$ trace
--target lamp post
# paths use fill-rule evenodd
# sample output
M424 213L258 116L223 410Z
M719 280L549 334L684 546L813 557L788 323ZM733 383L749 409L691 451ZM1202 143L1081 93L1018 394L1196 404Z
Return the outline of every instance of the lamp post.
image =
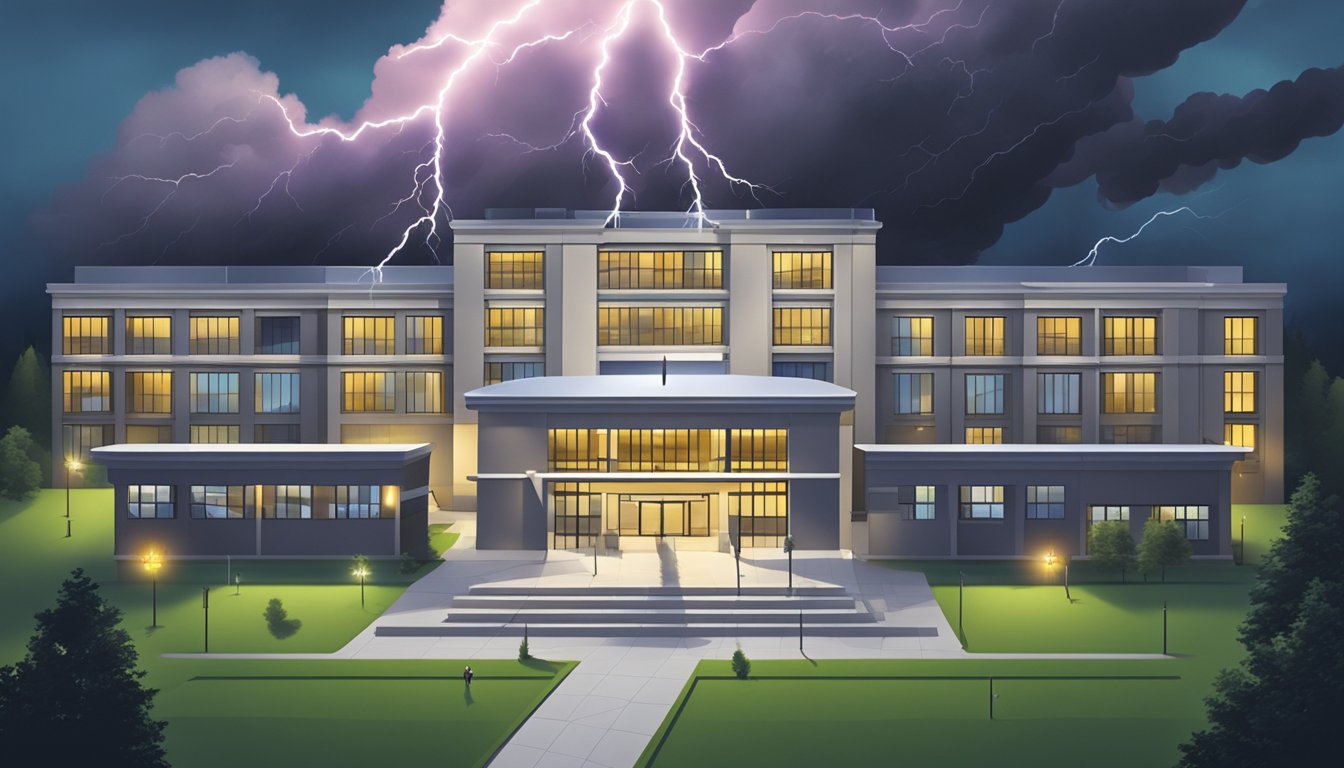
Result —
M365 592L364 587L366 578L369 574L369 568L362 564L357 566L353 572L353 575L359 578L361 590L361 607L364 607L365 603Z
M964 591L965 581L964 572L959 572L960 579L959 583L958 618L958 633L960 636L964 647L965 644L965 638L963 625L964 601Z
M152 620L151 627L157 627L157 575L163 564L162 557L160 553L156 550L151 550L141 557L141 561L146 571L151 575L152 583Z
M1163 647L1162 651L1163 655L1167 655L1168 647L1168 605L1166 600L1164 600L1163 607Z
M1057 557L1052 550L1044 556L1044 564L1045 562L1047 576L1049 576L1052 572L1053 567L1057 561Z
M209 625L208 621L209 609L209 586L202 587L202 600L204 615L203 642L203 652L208 654L208 629Z
M1245 541L1245 526L1246 518L1244 514L1241 518L1240 531L1240 564L1245 565L1245 554L1246 550Z
M78 472L82 470L83 466L81 462L74 458L68 458L65 462L66 509L65 514L66 519L70 517L71 502L70 501L70 477L72 472Z

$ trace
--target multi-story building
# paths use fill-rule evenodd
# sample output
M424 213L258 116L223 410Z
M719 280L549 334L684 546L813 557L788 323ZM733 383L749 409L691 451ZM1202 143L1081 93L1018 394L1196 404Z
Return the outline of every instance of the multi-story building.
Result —
M1087 522L1124 505L1124 518L1208 516L1201 555L1228 555L1227 504L1282 498L1282 284L1244 284L1239 268L878 267L871 210L713 212L711 226L694 227L680 214L624 214L618 227L605 226L604 214L547 210L493 213L483 220L454 221L454 266L368 269L311 267L79 268L74 283L52 285L55 460L114 443L432 443L428 487L439 506L478 510L481 547L638 546L641 536L675 536L713 546L775 542L777 530L792 532L803 547L848 547L874 555L1023 556L1041 539L1018 522L996 535L977 517L1063 520L1058 547L1081 552ZM1140 472L1159 496L1098 500L1087 495L1095 476L1043 477L1066 455L1090 457L1080 471ZM892 522L954 516L963 522L935 536ZM910 475L932 456L939 461L940 490ZM1182 497L1177 468L1210 473ZM744 524L758 506L783 522ZM995 483L975 484L993 466Z

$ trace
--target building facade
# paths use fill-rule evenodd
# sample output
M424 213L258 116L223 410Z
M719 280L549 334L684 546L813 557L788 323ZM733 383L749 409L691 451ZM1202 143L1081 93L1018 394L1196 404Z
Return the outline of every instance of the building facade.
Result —
M1283 497L1282 285L1242 283L1240 268L1132 267L878 267L874 250L880 226L869 210L712 211L714 224L696 228L683 214L625 213L615 228L599 212L491 211L485 219L454 221L454 266L362 269L321 267L78 268L73 283L52 285L54 460L86 456L91 448L111 444L216 442L433 444L430 504L501 515L482 475L552 472L557 456L535 457L529 466L483 466L482 451L497 451L507 430L485 435L492 386L543 377L557 394L588 377L760 377L820 380L852 394L852 406L836 416L836 546L863 551L872 532L848 515L871 516L886 496L870 497L852 482L872 455L853 446L1068 445L1104 455L1110 446L1242 447L1228 468L1231 502L1276 502ZM551 429L606 430L607 461L620 462L622 451L686 451L680 426L626 423L602 426L600 408L587 425L545 426L547 450L555 451ZM520 538L495 541L532 547L587 544L556 534L570 508L543 493ZM731 441L732 424L714 424L705 411L695 439ZM541 432L516 442L520 454L540 449ZM649 435L618 444L620 431ZM970 448L965 463L994 453ZM532 392L535 407L545 409L545 392ZM732 460L720 448L710 463Z

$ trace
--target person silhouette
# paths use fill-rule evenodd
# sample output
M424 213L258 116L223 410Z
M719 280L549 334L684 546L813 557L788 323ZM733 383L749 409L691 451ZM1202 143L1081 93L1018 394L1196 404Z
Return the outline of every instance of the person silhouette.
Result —
M474 674L472 669L469 665L464 668L463 674L463 678L465 683L468 687L471 685Z

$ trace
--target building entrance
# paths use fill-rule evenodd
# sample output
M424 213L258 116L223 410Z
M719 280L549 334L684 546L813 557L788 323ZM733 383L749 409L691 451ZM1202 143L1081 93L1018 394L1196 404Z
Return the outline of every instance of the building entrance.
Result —
M618 501L618 534L625 536L710 536L711 495L706 494L675 495L663 494L649 495L637 494L621 494Z

